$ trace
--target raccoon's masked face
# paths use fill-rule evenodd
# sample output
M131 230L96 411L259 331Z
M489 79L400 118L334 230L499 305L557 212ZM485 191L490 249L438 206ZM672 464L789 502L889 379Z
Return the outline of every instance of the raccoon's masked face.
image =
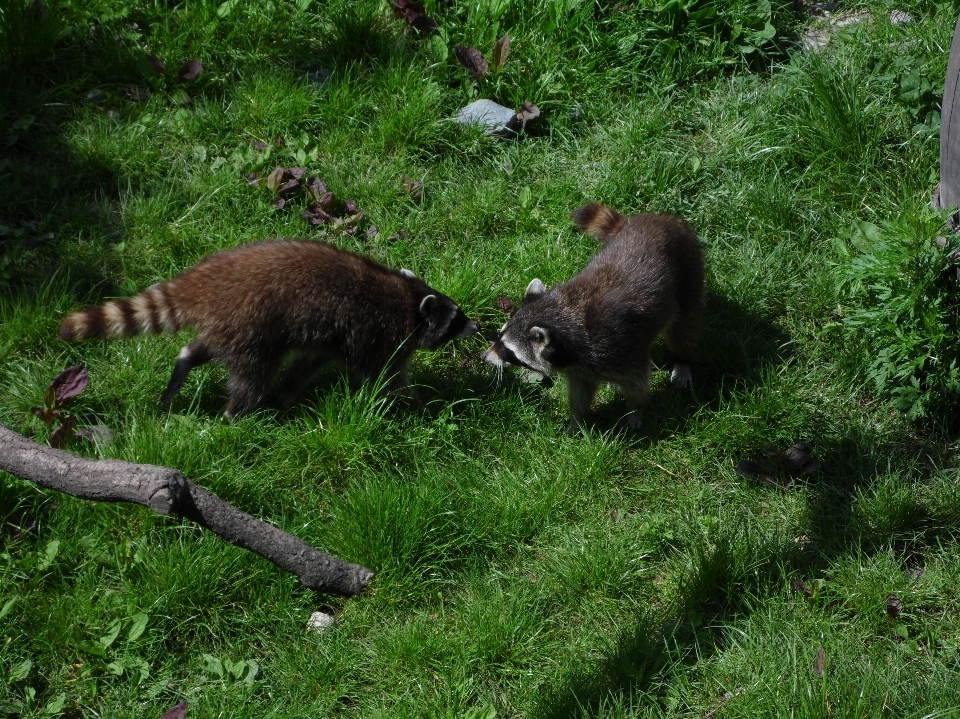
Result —
M479 323L469 319L455 303L444 295L438 293L425 296L421 302L419 309L422 321L422 329L418 344L419 349L436 350L452 339L471 336L479 331Z
M507 365L519 366L543 374L550 374L558 368L555 361L557 345L555 330L538 314L539 299L547 293L543 282L536 278L528 286L524 296L522 305L502 328L498 337L482 355L482 360L500 369Z

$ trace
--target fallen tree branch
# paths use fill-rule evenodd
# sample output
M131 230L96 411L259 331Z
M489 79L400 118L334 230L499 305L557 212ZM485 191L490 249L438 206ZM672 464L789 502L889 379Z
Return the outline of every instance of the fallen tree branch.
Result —
M87 500L107 502L129 502L145 506L160 514L185 517L208 529L232 544L256 553L283 569L296 575L305 587L315 590L351 596L361 593L374 576L372 571L360 565L345 562L316 549L297 538L234 507L173 469L114 460L90 460L36 443L0 424L0 469L41 486Z

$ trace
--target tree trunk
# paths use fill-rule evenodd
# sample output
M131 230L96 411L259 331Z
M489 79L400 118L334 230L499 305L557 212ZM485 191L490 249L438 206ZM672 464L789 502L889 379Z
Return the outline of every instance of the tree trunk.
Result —
M344 562L314 548L295 537L234 507L170 468L130 463L118 460L89 460L36 443L0 424L0 469L41 486L87 500L109 502L129 502L145 506L160 514L187 518L212 531L230 543L258 554L283 569L294 574L310 589L348 596L360 594L375 575L363 566Z

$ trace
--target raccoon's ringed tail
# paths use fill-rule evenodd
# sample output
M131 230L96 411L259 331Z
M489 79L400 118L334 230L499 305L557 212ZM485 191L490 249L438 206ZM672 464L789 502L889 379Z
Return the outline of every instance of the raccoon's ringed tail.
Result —
M611 208L595 203L590 203L572 212L571 217L582 231L602 241L614 234L621 228L626 219L624 215Z
M91 338L128 337L143 333L152 334L164 331L172 332L181 328L173 307L169 293L164 285L156 285L129 299L117 299L98 306L89 306L68 315L62 322L59 333L60 340L75 341Z

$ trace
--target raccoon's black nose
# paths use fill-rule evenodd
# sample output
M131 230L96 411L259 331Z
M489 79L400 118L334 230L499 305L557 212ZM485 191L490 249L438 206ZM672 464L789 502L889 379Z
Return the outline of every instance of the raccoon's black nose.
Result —
M471 336L475 334L480 331L480 326L478 322L471 320L467 324L458 336L462 338Z

